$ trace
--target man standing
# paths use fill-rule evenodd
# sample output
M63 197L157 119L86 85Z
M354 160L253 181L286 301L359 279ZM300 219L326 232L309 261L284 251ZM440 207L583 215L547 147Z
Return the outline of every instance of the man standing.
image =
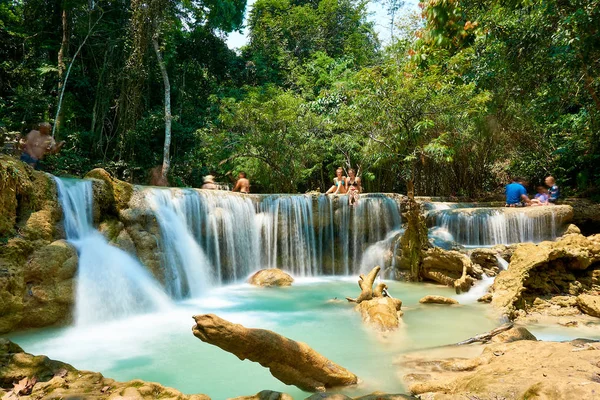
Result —
M527 195L527 192L525 188L526 182L524 179L519 178L515 178L505 187L506 201L506 207L520 207L530 205L530 200Z
M246 193L246 194L250 193L250 188L249 190L250 185L249 181L246 177L246 173L242 171L238 174L238 179L232 191L234 192L238 191L241 193Z
M40 123L37 130L32 130L23 138L19 142L22 153L20 159L24 162L37 169L39 168L39 161L47 154L55 154L59 152L65 142L63 141L57 144L50 135L51 131L51 125L45 121L44 123Z

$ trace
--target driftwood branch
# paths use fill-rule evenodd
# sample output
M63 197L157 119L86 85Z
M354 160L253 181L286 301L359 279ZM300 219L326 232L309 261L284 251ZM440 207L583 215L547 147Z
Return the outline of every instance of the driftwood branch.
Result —
M269 369L274 377L289 385L294 385L303 390L311 392L320 391L335 387L353 385L359 381L356 375L323 356L304 343L295 341L268 330L247 328L241 325L232 323L212 314L194 315L195 324L192 329L193 334L202 341L218 347L237 356L241 361L246 359L256 362Z
M477 342L486 343L490 341L493 337L501 333L509 330L513 328L514 324L512 323L507 323L489 332L477 335L464 341L458 343L455 345L464 345L473 343Z
M374 297L373 286L375 280L380 271L380 266L375 266L366 276L362 274L359 277L358 284L361 290L361 294L355 299L347 297L346 299L351 302L361 303L361 302L366 300L370 300Z

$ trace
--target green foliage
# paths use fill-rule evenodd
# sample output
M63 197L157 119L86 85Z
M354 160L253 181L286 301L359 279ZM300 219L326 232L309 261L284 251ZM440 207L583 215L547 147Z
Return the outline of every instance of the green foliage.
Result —
M367 0L256 0L248 17L249 43L239 54L227 48L222 34L241 28L246 0L60 1L46 0L18 0L0 3L0 126L25 133L39 120L49 120L56 112L59 78L58 52L64 43L66 65L89 33L72 69L63 103L62 125L57 139L68 142L61 154L45 159L45 169L58 174L80 175L98 165L131 182L148 183L148 171L161 163L164 138L163 82L150 41L157 37L170 79L173 121L171 185L201 186L202 176L211 173L224 182L242 170L248 173L255 191L293 192L329 188L335 167L359 169L366 190L404 192L412 180L417 194L478 196L502 187L510 174L524 175L536 184L552 173L565 193L592 194L600 189L600 1L570 1L428 0L421 3L422 16L400 15L400 2L382 0L394 22L392 42L383 51L367 17ZM65 43L62 36L63 10L67 27ZM92 33L89 27L102 15Z

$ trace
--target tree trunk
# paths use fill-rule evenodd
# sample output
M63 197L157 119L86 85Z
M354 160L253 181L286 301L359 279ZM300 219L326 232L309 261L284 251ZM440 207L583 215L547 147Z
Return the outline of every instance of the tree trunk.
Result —
M171 123L172 119L171 110L170 85L167 71L163 60L161 54L158 42L156 37L152 37L152 41L153 45L161 72L164 84L165 106L165 137L163 154L162 177L166 182L170 167L170 154L171 132Z
M424 252L428 246L428 242L427 229L424 217L421 213L420 205L414 198L414 184L412 180L407 182L408 209L406 214L407 218L407 228L400 240L403 262L409 266L410 276L411 280L416 281L420 281L422 277L421 269Z
M64 83L64 73L66 68L64 60L66 56L68 49L69 42L68 27L68 23L67 12L63 4L62 19L62 39L60 48L58 54L57 66L58 72L58 94L61 94ZM58 110L55 121L55 133L59 131L60 127L62 124L62 118L63 114Z

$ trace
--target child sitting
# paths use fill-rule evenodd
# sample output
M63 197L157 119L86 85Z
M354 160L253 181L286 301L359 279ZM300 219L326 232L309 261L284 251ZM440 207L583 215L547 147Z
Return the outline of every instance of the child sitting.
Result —
M531 206L536 206L547 205L549 201L549 197L548 190L543 186L539 186L536 188L538 193L533 197L535 198L531 200Z
M548 192L549 197L548 201L554 205L557 201L559 197L559 189L555 182L555 180L552 176L548 176L545 180L545 184L549 187Z

